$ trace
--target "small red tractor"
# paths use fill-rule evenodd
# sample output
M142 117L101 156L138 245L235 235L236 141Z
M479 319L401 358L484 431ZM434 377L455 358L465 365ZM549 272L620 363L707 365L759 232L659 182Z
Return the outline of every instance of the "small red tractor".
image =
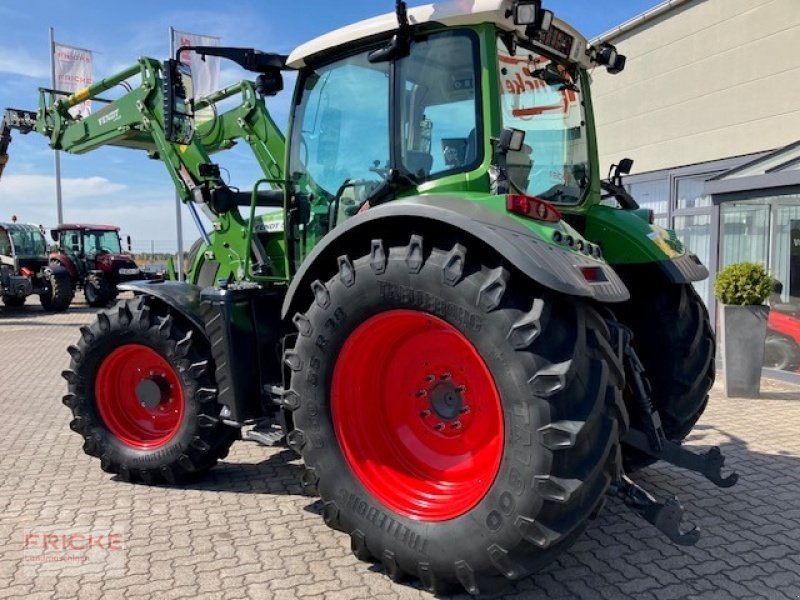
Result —
M143 274L131 256L122 252L118 226L108 225L64 224L59 226L51 231L51 236L59 245L58 251L50 256L50 265L60 265L69 272L73 289L82 289L88 304L93 307L105 307L118 296L117 285L128 281L144 279Z

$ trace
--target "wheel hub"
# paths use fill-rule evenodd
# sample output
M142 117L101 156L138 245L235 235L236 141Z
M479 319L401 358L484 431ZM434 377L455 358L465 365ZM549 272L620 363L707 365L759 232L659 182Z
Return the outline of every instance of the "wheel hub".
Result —
M429 394L430 398L430 405L434 413L442 419L446 421L453 421L457 419L461 413L464 403L461 395L462 387L458 387L450 381L443 381L435 385Z
M170 396L170 385L166 378L166 374L161 374L149 377L141 380L136 387L135 392L137 398L141 405L146 408L152 410L156 409L163 403L168 403Z

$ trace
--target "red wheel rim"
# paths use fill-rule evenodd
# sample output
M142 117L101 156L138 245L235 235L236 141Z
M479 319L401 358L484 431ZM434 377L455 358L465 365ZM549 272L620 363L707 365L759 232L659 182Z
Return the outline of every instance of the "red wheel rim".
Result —
M106 357L99 368L95 385L95 398L99 414L109 431L124 444L137 449L154 449L164 446L176 435L182 422L185 408L183 389L178 375L170 363L156 351L143 345L129 344L117 348Z
M378 500L398 513L423 521L442 521L460 516L478 504L490 488L499 470L504 442L504 424L500 397L490 372L477 350L464 335L448 323L430 314L408 310L391 310L368 319L351 334L342 349L335 365L331 393L332 416L335 431L347 463L361 482Z

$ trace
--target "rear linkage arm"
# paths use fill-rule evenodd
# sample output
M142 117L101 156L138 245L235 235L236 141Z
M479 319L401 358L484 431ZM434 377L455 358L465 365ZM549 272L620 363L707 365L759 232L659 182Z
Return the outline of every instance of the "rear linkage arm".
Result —
M719 487L725 488L733 486L739 479L735 472L725 477L721 474L725 458L716 446L702 454L695 453L666 438L663 430L658 412L654 407L650 396L651 388L645 374L645 370L632 345L633 333L621 323L609 321L614 349L623 362L629 386L637 403L642 430L630 428L622 440L626 444L655 458L700 474ZM612 484L611 492L623 500L626 505L662 532L674 543L687 546L696 544L700 537L700 531L696 526L684 532L681 527L684 510L677 498L673 497L662 503L620 471L620 478Z

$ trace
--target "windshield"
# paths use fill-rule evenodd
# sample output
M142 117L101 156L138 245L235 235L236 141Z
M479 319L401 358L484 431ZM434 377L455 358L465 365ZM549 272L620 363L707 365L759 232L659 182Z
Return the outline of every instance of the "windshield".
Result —
M18 227L10 228L9 232L14 246L14 251L17 256L38 257L45 256L47 252L45 239L39 230L33 227Z
M121 254L121 248L119 238L116 231L84 231L84 253L89 254L107 253L114 254Z
M526 131L525 143L522 150L508 154L508 170L510 179L520 191L555 203L578 204L581 200L589 182L589 160L586 125L579 80L577 73L545 56L519 46L513 56L503 40L498 40L498 53L500 72L501 99L504 127Z

